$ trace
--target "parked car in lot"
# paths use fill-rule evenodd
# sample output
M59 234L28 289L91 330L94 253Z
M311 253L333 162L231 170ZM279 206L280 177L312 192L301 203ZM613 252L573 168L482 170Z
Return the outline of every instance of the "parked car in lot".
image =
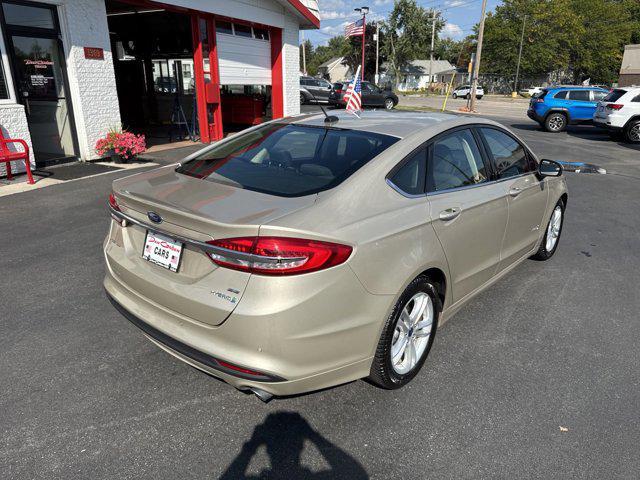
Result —
M471 85L464 85L456 88L452 93L452 97L455 99L459 97L469 99L471 95ZM484 91L483 87L478 85L476 89L476 98L481 99L484 95Z
M566 129L567 125L574 124L591 123L597 106L597 102L601 100L608 94L607 90L597 87L567 86L545 88L540 94L536 95L530 100L527 115L538 123L549 132L557 133Z
M599 102L593 117L594 125L606 129L613 135L622 135L625 140L632 143L640 143L640 86L633 86L631 87L621 87L613 90Z
M372 83L364 81L361 85L362 90L361 95L363 107L383 107L388 110L393 109L398 103L398 96L390 90L386 90ZM349 83L347 82L335 82L329 97L329 103L338 107L343 107L347 104L344 99Z
M300 76L300 105L311 102L328 102L332 88L332 84L328 81L324 79L305 76Z
M528 258L549 259L558 247L568 194L559 163L538 159L518 137L498 123L486 119L437 113L367 112L359 119L345 112L336 112L337 120L327 124L324 115L310 114L262 124L208 146L181 163L116 180L108 202L112 220L104 245L106 264L105 288L114 305L156 345L180 359L243 390L250 390L263 399L315 390L366 377L383 388L397 389L410 381L423 366L438 326L476 295Z
M543 91L543 87L535 86L533 86L520 90L519 94L523 95L527 95L531 97L542 92Z

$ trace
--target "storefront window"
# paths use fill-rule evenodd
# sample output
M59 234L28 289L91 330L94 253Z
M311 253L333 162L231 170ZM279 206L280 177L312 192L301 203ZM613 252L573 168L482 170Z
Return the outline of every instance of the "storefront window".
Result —
M0 100L5 100L9 98L8 91L5 74L3 66L3 62L0 61ZM0 58L1 56L1 51L0 53Z
M6 24L33 28L56 29L53 16L51 9L10 3L3 3L3 10Z

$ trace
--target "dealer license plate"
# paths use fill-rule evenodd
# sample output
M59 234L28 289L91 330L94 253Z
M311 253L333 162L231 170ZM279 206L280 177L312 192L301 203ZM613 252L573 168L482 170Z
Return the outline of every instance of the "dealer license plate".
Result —
M180 261L183 245L168 237L154 232L147 231L142 258L177 273Z

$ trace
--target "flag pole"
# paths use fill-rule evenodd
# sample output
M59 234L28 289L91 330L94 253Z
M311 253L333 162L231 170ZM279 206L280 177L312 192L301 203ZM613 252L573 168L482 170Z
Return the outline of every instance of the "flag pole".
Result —
M362 52L361 73L361 80L364 81L364 77L365 55L365 44L366 22L366 11L363 11L363 21L362 42Z

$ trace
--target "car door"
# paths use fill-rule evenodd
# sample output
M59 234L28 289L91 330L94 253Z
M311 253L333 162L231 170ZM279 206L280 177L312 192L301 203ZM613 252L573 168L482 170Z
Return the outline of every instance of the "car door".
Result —
M362 82L361 86L362 90L362 102L364 106L379 106L383 105L383 99L382 95L374 86L367 82Z
M507 202L509 210L509 218L501 250L501 259L498 272L532 251L540 237L543 227L543 216L546 209L548 198L548 189L537 175L537 163L533 157L522 144L509 133L497 127L479 127L478 129L484 141L486 150L492 162L496 180L496 185L500 187L503 196Z
M587 120L591 120L596 108L596 102L593 101L590 90L570 90L568 96L571 119L579 121Z
M500 261L500 249L508 220L508 204L500 185L491 181L490 166L486 163L478 142L479 138L471 128L459 128L436 137L428 149L427 180L427 194L432 225L445 252L450 271L450 282L455 303L480 287L493 277Z
M316 97L320 100L324 101L328 101L329 95L331 93L332 85L327 81L323 79L317 79L317 93Z

